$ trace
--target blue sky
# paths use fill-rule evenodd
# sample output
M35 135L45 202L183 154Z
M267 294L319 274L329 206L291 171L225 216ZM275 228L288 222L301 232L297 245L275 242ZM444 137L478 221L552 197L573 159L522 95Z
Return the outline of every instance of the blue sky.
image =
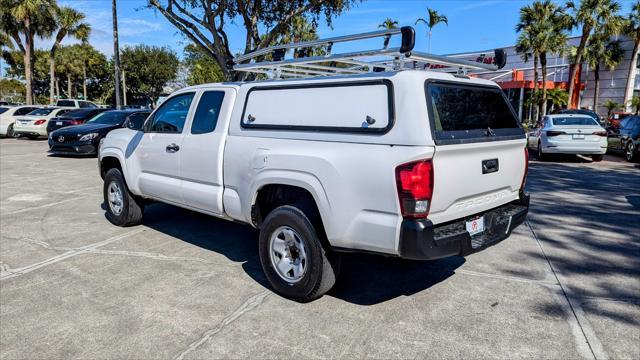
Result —
M352 9L334 20L333 30L323 23L319 29L320 38L376 30L378 24L388 17L399 21L401 25L413 25L417 17L426 17L426 7L434 8L449 18L449 25L439 25L433 30L432 52L441 54L483 50L512 45L516 38L514 28L518 18L518 9L532 1L524 0L369 0L355 5ZM166 46L173 49L180 55L183 47L189 43L161 14L145 7L146 0L118 0L118 10L120 41L121 46L140 44ZM58 0L60 4L68 5L84 12L93 28L91 43L109 56L113 54L111 14L111 0ZM244 34L241 23L231 24L228 32L232 46L232 52L240 52L244 43ZM426 27L423 23L414 26L417 32L416 43L416 50L426 51L427 47ZM623 8L623 13L628 13L632 0L619 0ZM36 47L46 47L50 40L40 40Z

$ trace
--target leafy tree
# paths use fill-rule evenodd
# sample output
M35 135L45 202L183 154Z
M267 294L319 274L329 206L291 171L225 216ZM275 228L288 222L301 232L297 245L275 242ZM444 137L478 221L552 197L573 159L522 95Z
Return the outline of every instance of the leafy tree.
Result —
M224 75L216 61L201 50L200 48L193 44L189 44L184 49L184 64L187 68L188 72L187 81L188 85L196 85L205 83L220 82L224 81Z
M24 101L25 91L25 86L19 81L15 79L0 79L0 99L10 101L16 103L20 103Z
M176 54L168 48L143 45L138 45L131 47L125 47L121 52L121 65L126 73L126 77L127 91L135 98L147 98L154 104L163 91L163 87L170 81L176 78L180 63Z
M568 94L566 90L560 89L551 89L547 91L547 98L551 103L553 109L560 108L564 107L568 105Z
M55 73L55 54L62 40L69 35L83 41L87 41L91 29L89 24L83 22L85 15L72 8L63 6L59 7L56 6L53 11L54 15L55 31L54 42L50 50L50 55L49 59L50 65L50 100L49 98L50 103L54 103Z
M428 52L432 51L431 50L431 46L432 30L437 24L442 23L448 26L448 18L444 15L439 14L437 11L427 7L428 15L428 21L423 18L418 18L415 23L416 25L420 22L425 23L428 28Z
M217 0L196 1L192 0L148 0L148 7L156 9L184 35L202 50L206 54L215 60L227 80L241 80L247 76L242 73L235 73L229 68L233 61L234 56L231 49L239 46L231 44L227 35L228 23L241 18L246 34L244 45L244 53L248 53L268 46L274 42L277 38L287 32L296 17L303 16L315 24L323 17L329 26L333 17L339 15L353 3L358 0L298 0L284 1L262 0L239 0L235 1Z
M519 33L516 51L521 54L525 63L532 55L534 60L534 93L537 92L538 84L538 62L539 60L542 77L542 90L539 105L540 105L539 114L546 115L547 97L546 81L547 75L547 57L548 53L564 54L565 50L565 46L567 39L567 35L566 31L570 26L571 20L565 12L563 8L548 0L543 1L536 1L532 4L524 7L520 10L520 18L515 30Z
M574 1L567 1L567 8L573 11L574 26L581 28L581 36L579 44L576 50L576 54L573 60L569 80L569 98L572 98L575 90L575 80L578 76L579 64L581 64L585 55L586 48L595 30L599 30L606 27L605 32L612 33L616 33L611 27L619 27L621 24L617 21L618 17L617 13L620 11L620 5L614 0L581 0L579 4Z
M631 60L629 64L628 74L625 95L624 100L626 104L633 100L632 96L633 92L635 78L633 75L637 65L638 59L638 55L640 48L640 1L637 0L633 3L631 12L628 16L625 28L624 29L624 33L634 41L634 45Z
M628 102L631 107L637 116L640 111L640 98L639 96L635 96Z
M43 103L47 101L47 99L42 97L48 90L48 59L47 52L42 50L34 50L32 61L33 72L32 91L32 101L35 103ZM3 57L8 66L6 74L9 77L19 78L25 75L24 56L20 50L6 51ZM25 83L25 102L26 100L26 96L27 88Z
M0 27L3 33L9 35L23 56L24 68L24 76L26 84L26 104L33 104L34 60L35 46L34 44L36 36L48 36L52 30L53 26L53 21L52 10L55 5L54 0L0 0Z
M624 51L621 46L619 41L609 41L610 35L599 33L592 37L590 42L587 47L585 59L593 69L594 75L594 92L593 107L597 112L597 104L599 103L600 85L600 76L601 64L604 64L612 72L624 58Z
M378 28L387 29L394 29L398 28L399 22L390 18L386 18L382 23L378 25Z
M619 109L623 107L624 105L614 101L610 99L608 99L601 105L607 109L607 118L609 118L612 112Z

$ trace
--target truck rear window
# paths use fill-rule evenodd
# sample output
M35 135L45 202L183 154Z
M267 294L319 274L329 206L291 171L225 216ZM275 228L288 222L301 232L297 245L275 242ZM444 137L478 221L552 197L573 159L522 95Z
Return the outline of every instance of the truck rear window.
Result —
M455 143L500 140L507 138L524 138L524 132L520 126L517 117L511 108L501 90L497 88L486 86L472 86L464 84L460 84L433 82L428 82L426 86L427 100L431 123L436 143Z

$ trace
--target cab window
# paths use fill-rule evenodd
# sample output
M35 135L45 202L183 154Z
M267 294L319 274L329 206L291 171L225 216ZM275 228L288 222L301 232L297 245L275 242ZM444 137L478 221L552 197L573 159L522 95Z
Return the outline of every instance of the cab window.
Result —
M194 116L191 128L191 134L203 134L213 132L216 126L224 97L224 91L208 91L203 93L199 101L196 112Z
M151 132L168 133L181 133L183 129L190 106L194 96L194 93L187 93L178 95L166 100L155 113L149 124L147 131Z

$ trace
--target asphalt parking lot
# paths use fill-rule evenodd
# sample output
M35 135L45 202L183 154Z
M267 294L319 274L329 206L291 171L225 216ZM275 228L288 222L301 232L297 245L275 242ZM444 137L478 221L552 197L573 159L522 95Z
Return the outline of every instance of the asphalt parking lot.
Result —
M66 158L46 156L47 142L0 138L0 358L280 358L284 357L323 358L591 358L640 359L640 167L609 156L601 163L565 158L550 162L531 162L528 185L532 198L529 220L504 242L465 259L456 257L430 262L414 262L368 255L346 255L338 286L320 300L307 304L293 303L270 292L257 255L257 233L250 228L161 204L148 206L143 227L117 228L106 221L102 207L102 185L95 158Z

